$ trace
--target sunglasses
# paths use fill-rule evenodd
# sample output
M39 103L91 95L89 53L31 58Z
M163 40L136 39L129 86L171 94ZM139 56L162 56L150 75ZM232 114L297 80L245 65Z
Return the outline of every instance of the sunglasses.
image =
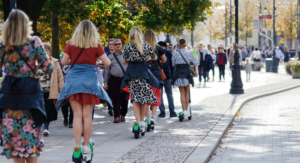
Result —
M115 46L119 45L123 45L121 43L118 43L114 44Z

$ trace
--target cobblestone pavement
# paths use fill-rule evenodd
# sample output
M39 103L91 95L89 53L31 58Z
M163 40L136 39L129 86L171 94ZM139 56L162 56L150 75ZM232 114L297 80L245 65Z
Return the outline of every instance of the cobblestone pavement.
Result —
M135 140L131 131L134 117L131 107L126 117L127 123L116 124L112 123L114 118L107 116L107 109L97 105L95 112L95 118L93 122L93 128L92 137L95 141L95 156L93 162L97 163L124 162L165 162L184 162L188 157L201 142L205 136L213 127L235 100L250 95L284 87L299 83L299 80L292 80L291 76L287 75L283 72L278 74L259 72L253 72L251 78L251 82L245 82L243 70L242 77L244 84L245 94L238 96L229 95L228 93L230 88L231 78L227 70L226 82L208 82L205 88L197 86L191 89L191 94L193 110L193 120L180 123L178 122L178 118L157 118L158 125L156 126L154 131L147 132L145 136ZM50 135L45 138L45 146L38 162L47 163L66 163L71 161L72 150L74 146L74 140L72 130L63 126L63 122L61 112L59 112L59 116L57 121L51 122L50 127ZM173 88L176 112L181 111L178 88ZM11 163L13 160L8 160L4 157L0 157L0 163ZM168 100L164 97L165 105ZM216 77L218 72L216 68ZM281 71L285 69L281 67Z
M245 104L241 110L240 114L235 119L232 126L222 140L222 142L209 163L286 163L300 163L300 118L299 105L300 93L299 95L300 88L296 88L288 91L254 100Z

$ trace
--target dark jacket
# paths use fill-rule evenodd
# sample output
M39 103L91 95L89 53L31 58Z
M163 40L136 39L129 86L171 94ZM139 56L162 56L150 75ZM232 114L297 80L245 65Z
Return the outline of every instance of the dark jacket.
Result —
M207 54L208 55L205 55L204 65L204 69L207 71L210 71L208 70L213 69L213 65L214 67L213 62L214 60L211 55Z
M192 86L194 86L194 82L193 77L191 73L190 67L189 66L191 65L187 64L177 64L174 69L174 75L172 79L171 84L174 85L175 81L179 78L184 78L188 79L190 84L192 84Z
M222 53L222 57L223 59L224 65L227 64L227 58L225 53ZM215 62L218 66L219 64L218 65L219 60L219 53L216 53L216 62Z
M170 51L166 50L165 51L165 55L167 59L167 62L163 64L162 65L164 73L165 73L166 79L171 79L173 75L172 59L172 53Z

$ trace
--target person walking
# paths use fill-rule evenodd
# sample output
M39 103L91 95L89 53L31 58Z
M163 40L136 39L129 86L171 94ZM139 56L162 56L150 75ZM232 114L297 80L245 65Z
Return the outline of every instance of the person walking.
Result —
M171 81L171 79L173 75L172 58L172 54L170 51L166 50L166 46L167 46L165 42L160 41L160 42L157 43L164 49L164 53L167 59L166 63L162 64L163 70L166 77L165 81L164 79L164 84L161 89L161 105L159 106L160 112L161 113L157 116L160 117L165 117L165 108L163 100L163 92L164 88L167 96L169 109L171 119L173 117L177 117L175 110L173 95Z
M234 64L234 55L236 51L236 44L234 41L233 46L233 47L230 51L229 58L230 64ZM243 65L243 63L240 49L238 49L238 52L240 56L239 59L239 64L242 65Z
M73 132L76 144L74 150L73 160L79 160L82 155L88 155L92 153L89 144L92 128L92 114L94 105L100 104L100 99L106 101L112 105L111 100L98 81L96 71L96 62L98 57L100 57L102 63L106 66L110 66L110 61L107 57L102 47L98 42L100 38L98 31L91 21L87 20L82 20L76 28L71 39L67 43L64 49L64 55L62 59L62 65L70 64L71 66L70 70L67 76L67 79L59 95L56 107L58 110L67 101L69 101L72 107L74 116L73 123ZM81 147L81 140L82 130L84 138L83 147Z
M137 26L133 26L130 31L129 38L132 42L127 44L124 48L124 52L123 63L128 63L128 67L126 71L122 82L121 89L125 88L127 85L130 92L133 103L133 107L134 113L136 120L133 125L133 133L135 134L135 138L138 138L140 133L145 134L146 126L144 121L145 111L148 103L156 103L159 101L150 87L151 86L158 88L160 87L159 82L154 78L151 75L147 69L146 62L148 60L156 61L157 57L152 47L147 43L143 42L143 37L141 29Z
M273 54L273 52L271 48L272 47L268 47L267 52L266 50L267 58L272 58Z
M202 72L203 74L203 79L205 84L206 80L207 72L204 71L204 65L205 55L208 54L208 50L203 47L203 43L201 41L199 44L199 48L197 52L198 56L198 60L199 64L198 63L199 67L198 65L199 79L200 85L201 87L202 77Z
M178 51L180 49L179 44L180 37L177 37L176 39L176 43L178 44L174 45L173 50Z
M41 88L37 79L36 78L36 68L40 69L47 74L51 74L52 70L52 64L43 47L41 40L37 37L30 36L32 32L31 23L27 15L21 10L16 9L11 11L7 19L2 26L2 36L0 44L0 67L4 66L4 71L6 75L2 85L0 96L1 112L1 116L4 138L4 147L2 153L8 159L12 158L15 163L37 163L43 146L40 141L42 137L41 125L46 121L46 115ZM14 85L11 81L17 81L22 86ZM12 88L17 87L18 91L17 92L11 89Z
M159 82L160 83L160 87L159 88L151 87L158 100L158 102L156 103L149 103L149 104L151 107L151 113L152 111L151 117L150 117L148 109L146 109L146 111L145 116L146 116L148 120L150 120L153 125L156 125L156 115L157 107L161 105L161 89L164 83L162 76L161 71L162 66L160 65L166 62L166 57L164 53L164 49L160 46L157 43L156 35L155 34L153 30L149 29L145 31L144 36L144 42L148 43L153 49L154 51L157 55L157 61L152 61L154 60L147 61L147 65L152 73Z
M243 47L241 47L242 61L246 61L244 60L248 57L248 53L247 50Z
M172 79L172 85L178 86L179 87L180 95L180 99L183 111L179 113L179 116L190 117L192 112L188 111L189 99L190 99L189 94L190 84L194 85L193 76L191 75L190 64L192 62L195 67L199 65L199 63L191 52L185 50L186 44L186 40L181 38L179 42L180 48L181 49L177 52L173 53L172 60L172 64L174 68L174 75ZM196 76L198 73L196 68L196 70Z
M110 53L111 51L111 44L110 46L111 42L116 38L113 36L109 36L108 42L108 46L104 48L104 50L107 55L112 54Z
M278 67L281 58L285 57L285 56L279 48L279 46L277 46L275 52L275 57L277 65Z
M64 84L64 81L62 71L57 59L53 58L51 55L52 52L50 43L43 43L46 53L50 59L53 66L53 70L51 74L47 74L42 71L44 70L38 69L37 71L37 75L39 79L41 87L42 87L45 106L47 117L46 121L44 125L44 129L43 133L44 137L49 135L49 126L51 121L56 121L57 119L58 114L55 108L55 104L54 103L57 99L60 92Z
M216 58L215 51L210 43L207 45L208 49L208 54L211 55L211 56L213 60L213 62L217 59ZM210 68L212 71L212 81L214 81L215 72L214 69L215 71L214 67L215 68L214 64L212 64L211 63ZM208 77L207 81L209 81L210 80L209 75L209 69L207 72L207 79Z
M293 46L292 46L289 52L290 54L291 59L292 58L296 57L296 52Z
M219 46L218 49L219 51L216 56L216 65L218 66L219 70L219 81L221 81L221 76L223 76L223 80L225 80L225 66L227 63L227 58L226 54L225 54L222 46Z
M255 47L255 49L252 54L252 60L257 63L260 63L261 61L261 53L258 48L259 47Z
M290 59L290 55L288 47L286 46L284 49L284 63L288 63Z
M246 82L249 81L250 81L250 77L252 70L252 65L250 63L249 58L246 58L246 62L244 66L245 66L246 78Z
M110 90L110 94L109 95L112 101L114 108L113 106L114 114L114 121L112 122L116 123L125 122L125 117L127 113L128 109L128 106L129 94L123 91L120 91L120 87L125 73L127 68L128 64L122 62L124 54L122 50L122 43L120 39L115 39L113 42L113 47L114 45L115 52L108 56L108 58L111 62L111 65L105 68L106 73L105 76L104 85L104 89L108 89Z

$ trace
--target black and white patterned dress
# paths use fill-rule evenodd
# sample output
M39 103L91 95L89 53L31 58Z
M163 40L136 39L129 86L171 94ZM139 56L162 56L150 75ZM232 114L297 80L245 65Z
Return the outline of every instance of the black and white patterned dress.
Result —
M158 101L150 86L145 78L130 78L128 82L128 86L133 102L136 102L144 104L153 103L157 103ZM146 43L143 43L143 55L138 52L134 43L128 43L124 48L124 55L123 59L124 59L130 63L131 62L146 62L147 58L151 57L152 58L156 57L156 55L154 51L150 45Z

